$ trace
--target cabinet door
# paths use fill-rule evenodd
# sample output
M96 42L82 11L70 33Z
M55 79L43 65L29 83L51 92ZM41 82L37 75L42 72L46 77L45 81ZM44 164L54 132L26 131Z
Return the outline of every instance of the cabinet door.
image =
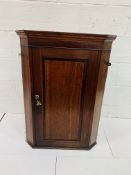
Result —
M42 146L53 146L60 147L64 146L71 147L85 147L87 146L90 133L90 127L92 118L93 106L95 97L95 93L97 81L98 68L99 62L98 56L98 52L96 51L91 52L91 51L75 49L53 48L34 48L32 49L33 71L33 90L35 121L36 139L37 145Z

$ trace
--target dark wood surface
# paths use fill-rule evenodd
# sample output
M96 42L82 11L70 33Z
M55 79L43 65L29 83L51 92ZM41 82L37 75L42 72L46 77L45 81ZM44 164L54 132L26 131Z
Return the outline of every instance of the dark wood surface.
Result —
M81 123L81 119L80 114L82 86L83 81L84 63L76 61L74 62L66 60L67 61L59 60L50 60L46 59L44 62L45 70L44 75L45 73L45 99L42 101L45 101L44 105L45 115L45 139L49 139L70 140L78 140L80 136L79 137Z
M34 116L34 112L32 103L33 99L33 85L32 68L32 60L31 49L28 49L28 47L23 47L28 44L26 39L21 39L21 55L22 61L21 59L22 73L23 84L24 98L25 115L26 129L26 136L27 140L28 140L33 144L35 144L35 131Z
M17 33L20 37L22 57L22 64L24 95L26 122L27 142L34 147L54 147L88 149L95 145L96 143L100 114L104 90L107 73L108 65L112 42L117 37L112 35L82 34L56 32L22 31L17 31ZM36 106L35 94L40 96L39 100L43 104L40 106Z

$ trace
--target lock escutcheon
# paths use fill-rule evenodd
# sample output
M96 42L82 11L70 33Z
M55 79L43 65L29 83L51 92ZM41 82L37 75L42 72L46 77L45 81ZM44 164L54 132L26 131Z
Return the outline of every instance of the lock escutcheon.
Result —
M36 103L35 104L37 107L42 106L42 102L40 101L40 97L37 93L35 96Z

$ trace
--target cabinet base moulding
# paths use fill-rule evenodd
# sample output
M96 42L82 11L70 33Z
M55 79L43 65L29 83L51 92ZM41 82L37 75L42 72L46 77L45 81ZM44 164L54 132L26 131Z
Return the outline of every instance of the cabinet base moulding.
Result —
M91 146L87 147L65 147L64 146L62 147L57 146L57 147L52 146L54 147L50 146L41 146L33 145L30 141L26 140L26 142L32 147L30 148L37 149L56 149L69 150L89 150L93 148L97 143L98 142L93 143Z

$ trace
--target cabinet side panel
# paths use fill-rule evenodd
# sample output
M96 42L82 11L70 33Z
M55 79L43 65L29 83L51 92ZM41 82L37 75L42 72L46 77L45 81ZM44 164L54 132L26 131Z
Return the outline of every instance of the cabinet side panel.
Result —
M21 43L21 52L22 58L21 56L22 70L23 85L24 99L24 104L25 114L26 130L26 137L27 141L33 145L35 144L34 129L34 123L32 109L32 86L31 79L32 81L31 70L32 65L31 60L31 51L27 46L27 40L26 38L22 38L20 39Z
M109 60L110 55L110 51L101 51L99 52L100 62L99 73L98 78L98 82L96 92L96 98L95 102L94 111L92 127L91 132L90 141L89 145L91 145L95 143L96 142L98 129L100 117L101 110L103 98L104 93L105 85L107 74L108 66L106 62L110 61Z

